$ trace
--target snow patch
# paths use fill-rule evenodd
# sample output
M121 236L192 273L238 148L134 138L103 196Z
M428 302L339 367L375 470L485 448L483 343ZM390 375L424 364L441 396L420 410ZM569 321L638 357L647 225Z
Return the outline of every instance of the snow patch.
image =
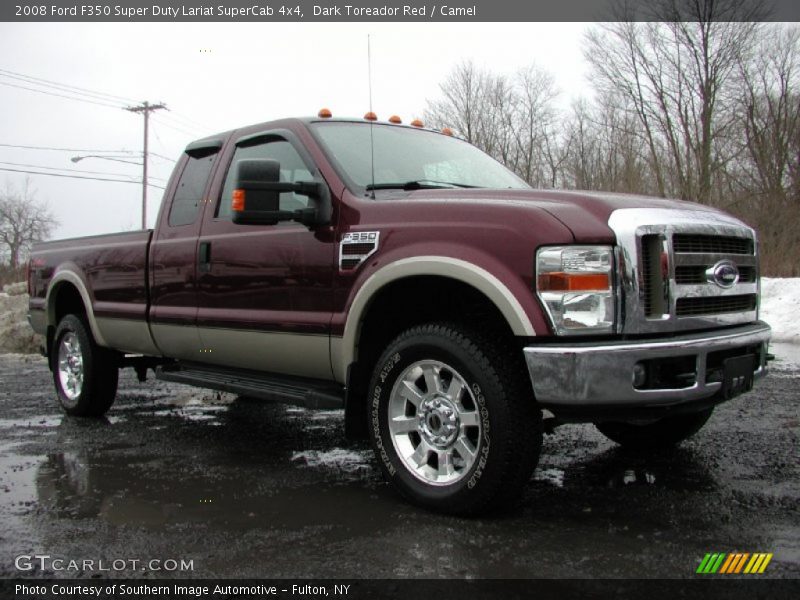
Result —
M0 353L19 353L32 354L37 352L42 338L34 333L27 321L28 303L28 295L24 293L17 293L20 284L4 285L5 294L0 298Z
M6 296L12 296L27 295L27 286L25 282L18 282L11 284L7 284L3 286L3 294Z
M19 419L0 419L0 429L16 428L49 427L56 427L60 425L62 421L62 416L58 415L51 416L41 416Z
M368 460L372 451L356 451L339 448L335 448L327 451L316 451L312 450L292 453L291 462L303 462L310 467L320 467L339 470L351 473L370 468Z
M536 469L533 476L533 480L547 483L559 488L563 488L565 474L564 470L556 468L549 468L545 469Z
M762 296L761 301L761 318L773 328L772 341L782 342L800 343L800 278L762 278L761 283Z

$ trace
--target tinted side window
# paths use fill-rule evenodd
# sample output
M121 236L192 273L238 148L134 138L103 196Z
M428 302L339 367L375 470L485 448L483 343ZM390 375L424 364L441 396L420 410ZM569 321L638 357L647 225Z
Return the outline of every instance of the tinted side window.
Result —
M203 196L216 154L199 158L190 157L179 180L170 211L168 221L169 226L177 226L193 224L202 205Z
M312 176L299 154L289 142L281 140L250 146L238 147L235 152L225 180L220 200L217 207L216 216L220 218L230 219L231 211L231 197L234 186L235 165L238 160L247 159L266 159L277 160L281 165L280 180L286 182L308 181L312 179ZM303 196L289 192L280 194L280 210L291 211L308 207L309 197Z

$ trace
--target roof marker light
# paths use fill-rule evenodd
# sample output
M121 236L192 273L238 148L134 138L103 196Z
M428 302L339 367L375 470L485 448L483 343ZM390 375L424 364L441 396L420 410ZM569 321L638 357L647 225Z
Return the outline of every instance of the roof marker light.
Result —
M373 112L369 111L371 112L367 112L364 116L364 119L370 121L377 121L377 115Z
M327 119L332 117L332 112L327 108L321 108L318 114L318 117L321 118Z
M442 135L443 134L449 136L453 136L453 132L451 128L447 127L446 127L441 130Z
M402 124L402 121L400 117L396 115L392 115L389 119L389 122L395 124Z
M424 127L424 125L422 121L418 119L414 119L410 124L411 126L420 128Z

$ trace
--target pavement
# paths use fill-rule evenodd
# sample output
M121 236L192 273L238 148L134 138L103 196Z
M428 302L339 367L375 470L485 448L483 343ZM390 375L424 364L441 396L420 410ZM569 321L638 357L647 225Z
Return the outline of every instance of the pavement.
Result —
M800 574L800 460L798 455L800 346L777 344L771 373L751 392L717 408L706 428L675 450L648 456L623 451L588 425L567 425L546 436L540 462L518 510L492 518L464 519L430 513L406 504L382 479L367 443L344 440L342 411L317 412L155 381L139 383L130 371L122 374L117 401L105 419L89 420L64 417L57 406L45 359L28 355L0 355L0 577L283 578L691 578L707 552L766 552L775 555L762 577L797 578Z

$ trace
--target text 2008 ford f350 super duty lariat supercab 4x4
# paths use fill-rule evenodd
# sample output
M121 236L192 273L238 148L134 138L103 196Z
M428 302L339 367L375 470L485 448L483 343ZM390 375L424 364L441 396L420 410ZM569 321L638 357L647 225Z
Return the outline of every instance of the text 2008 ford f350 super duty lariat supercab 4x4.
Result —
M101 415L113 404L119 367L133 366L142 378L149 367L162 379L316 407L344 407L347 434L370 438L383 473L408 498L430 508L466 515L504 506L518 498L538 459L545 415L550 423L589 421L618 444L645 449L677 443L700 430L717 404L749 390L765 369L770 328L759 320L758 248L754 231L728 214L688 202L615 194L534 190L501 165L462 140L417 126L318 117L264 123L196 141L186 148L169 182L155 229L36 245L30 262L30 322L45 337L59 402L70 415Z

